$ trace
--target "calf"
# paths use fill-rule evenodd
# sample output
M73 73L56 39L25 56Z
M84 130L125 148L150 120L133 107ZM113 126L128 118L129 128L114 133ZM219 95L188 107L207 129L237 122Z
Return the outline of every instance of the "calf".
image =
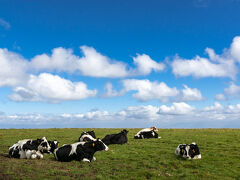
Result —
M201 155L198 147L196 143L194 142L191 144L182 144L178 145L177 150L176 148L175 154L184 157L182 158L193 159L201 159Z
M46 138L44 137L41 139L34 140L30 139L26 139L22 140L19 141L9 148L9 156L11 157L24 159L28 159L43 158L43 154L41 154L45 151L50 151L51 147L50 147L48 142Z
M95 152L100 151L108 151L109 149L101 140L97 139L98 140L87 142L78 142L73 144L67 145L61 146L63 147L58 148L54 151L54 155L57 161L68 162L73 160L89 162L94 161L97 159L93 156Z
M155 127L150 127L152 128L146 128L139 131L134 137L136 139L141 139L156 138L162 138L160 137L159 137L157 132L155 132L159 130Z
M78 141L81 142L85 142L92 141L96 140L96 137L94 131L90 131L86 132L82 132L80 136Z
M125 129L123 130L119 133L118 134L114 134L106 135L102 140L106 145L115 144L123 144L127 143L128 140L127 135L128 131Z

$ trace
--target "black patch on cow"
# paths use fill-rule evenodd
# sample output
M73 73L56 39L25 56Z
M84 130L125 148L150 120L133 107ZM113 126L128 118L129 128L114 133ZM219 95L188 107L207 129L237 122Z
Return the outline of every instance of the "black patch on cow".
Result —
M187 156L186 146L188 145L185 144L183 144L179 146L180 151L180 155L183 156L183 155Z
M189 151L189 155L191 158L195 158L193 157L200 154L200 152L198 146L195 144L189 144L190 148Z
M75 154L71 155L69 155L72 149L71 145L66 145L64 146L63 146L59 148L58 149L56 152L57 159L60 161L68 162L74 159L75 158Z
M87 131L88 134L92 136L92 137L96 139L95 132L93 131Z
M114 144L124 144L128 142L127 134L128 132L125 128L124 130L117 134L113 134L107 135L101 140L107 145Z
M19 149L17 145L15 148L11 148L9 151L9 156L15 158L20 158Z
M40 145L39 141L35 140L32 141L31 140L27 141L22 147L22 150L25 150L23 151L28 150L36 150L37 151L38 150L38 146Z
M78 140L79 143L81 138L83 135L90 135L94 138L96 139L95 132L93 131L89 131L85 132L82 132ZM86 138L83 139L84 142L91 141L93 140L91 139L86 137Z

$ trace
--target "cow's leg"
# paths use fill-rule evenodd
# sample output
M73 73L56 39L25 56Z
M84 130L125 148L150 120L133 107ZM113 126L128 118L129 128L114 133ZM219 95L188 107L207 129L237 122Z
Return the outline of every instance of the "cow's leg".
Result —
M22 150L19 151L20 157L20 159L26 159L27 157L26 156L26 152Z
M32 158L30 159L34 159L34 156L36 158L33 154L37 153L36 152L35 150L29 150L25 151L26 153L26 158L28 159ZM33 155L33 156L32 157L32 155Z
M90 160L86 158L85 157L82 161L86 162L90 162Z
M36 154L38 159L42 159L43 158L43 154L39 151L37 151Z
M92 161L96 161L96 157L93 156Z

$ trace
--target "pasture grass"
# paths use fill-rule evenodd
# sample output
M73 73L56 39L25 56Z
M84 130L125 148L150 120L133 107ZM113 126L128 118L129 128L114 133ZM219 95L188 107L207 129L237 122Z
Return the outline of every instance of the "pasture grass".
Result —
M83 131L94 130L97 137L102 138L107 134L118 133L123 129L76 129L0 129L0 179L139 179L231 179L240 179L240 129L159 129L159 135L163 138L159 139L151 139L137 140L132 137L141 129L129 129L128 138L128 143L123 145L109 145L110 150L106 152L99 152L95 154L97 161L89 163L75 161L69 162L59 162L55 160L53 154L45 154L43 159L38 160L16 159L8 157L8 150L10 146L19 140L29 138L34 139L46 136L48 140L58 140L61 145L77 142L78 138ZM174 152L178 144L183 143L191 143L196 142L199 146L202 157L200 160L186 160L176 156Z

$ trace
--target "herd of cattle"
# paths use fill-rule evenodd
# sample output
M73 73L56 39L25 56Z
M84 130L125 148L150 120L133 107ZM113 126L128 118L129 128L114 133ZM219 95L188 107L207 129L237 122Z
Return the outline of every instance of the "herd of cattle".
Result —
M100 151L109 151L108 145L113 144L125 144L128 140L127 135L128 131L125 129L120 132L121 133L107 135L101 140L98 138L96 138L94 131L82 132L77 143L71 144L67 144L62 146L58 148L58 141L56 140L52 141L48 141L45 137L36 140L28 139L20 140L9 148L9 156L11 157L25 159L34 159L38 158L39 159L43 158L43 153L53 153L56 160L65 162L75 160L89 162L97 160L94 156L95 152ZM182 144L178 145L175 154L183 157L189 159L200 159L201 155L198 147L196 143L190 144ZM137 133L134 137L134 139L139 139L160 138L157 133L158 129L156 127L147 128L143 129Z

